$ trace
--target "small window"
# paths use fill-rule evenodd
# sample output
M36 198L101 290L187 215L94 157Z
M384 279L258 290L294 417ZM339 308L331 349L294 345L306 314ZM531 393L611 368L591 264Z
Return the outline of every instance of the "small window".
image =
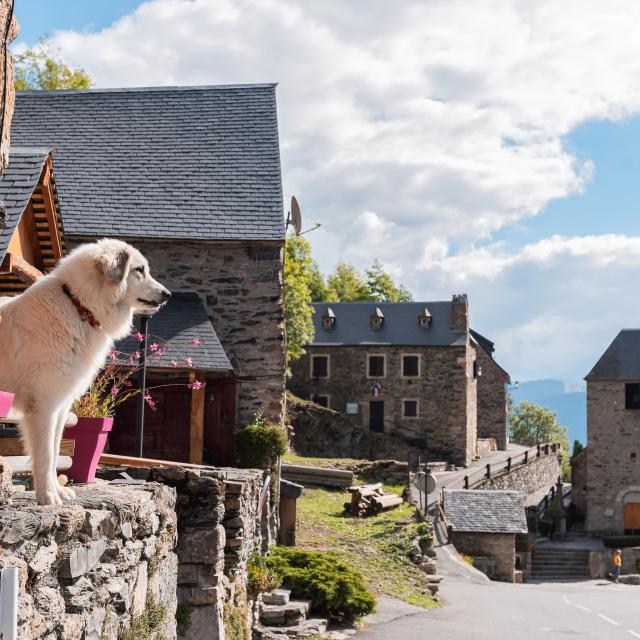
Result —
M329 378L329 357L325 355L314 355L311 359L311 378Z
M382 355L372 355L368 357L368 377L385 377L385 357Z
M315 395L311 398L314 403L319 405L325 408L329 408L329 396L327 395Z
M640 409L640 383L627 383L625 386L625 391L626 401L625 403L626 409Z
M402 377L418 377L420 374L420 357L417 355L404 355L402 359Z
M418 400L413 400L407 399L403 401L403 417L409 418L413 418L418 417Z

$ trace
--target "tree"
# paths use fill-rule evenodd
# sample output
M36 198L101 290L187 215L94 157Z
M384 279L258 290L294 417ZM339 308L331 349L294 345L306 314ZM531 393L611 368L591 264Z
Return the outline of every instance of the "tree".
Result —
M579 440L575 439L574 441L573 448L572 457L574 457L583 451L585 448L584 446Z
M324 276L320 271L317 263L312 260L311 263L311 270L312 272L310 285L311 297L312 302L323 302L328 300L328 291Z
M538 443L556 443L559 447L563 461L567 462L569 458L569 446L568 433L566 428L558 424L556 413L536 404L526 401L511 406L509 415L510 437L529 445L534 445Z
M287 357L288 361L300 358L305 352L304 346L312 341L314 336L313 309L310 304L312 297L311 289L314 275L311 257L311 248L308 242L300 236L291 236L286 239L285 250L284 278L285 306L285 327L287 339Z
M370 299L367 285L360 274L354 266L350 264L340 261L337 265L335 270L327 279L327 296L328 301L337 302L349 302L366 301Z
M369 270L365 271L367 289L370 300L378 302L403 302L414 300L411 294L403 285L396 285L390 275L384 271L382 264L376 259Z
M48 38L42 38L36 46L20 54L14 55L14 84L16 90L50 90L73 89L86 89L91 87L93 83L88 74L80 66L72 69L62 61L60 50L53 47Z

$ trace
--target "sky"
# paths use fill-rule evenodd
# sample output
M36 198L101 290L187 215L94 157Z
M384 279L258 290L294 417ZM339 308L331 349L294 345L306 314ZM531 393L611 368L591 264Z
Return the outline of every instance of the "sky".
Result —
M323 228L307 236L322 270L328 273L339 259L365 269L376 258L420 300L449 299L453 293L468 293L473 327L496 342L496 358L517 380L559 378L575 389L620 328L640 327L640 310L635 287L640 267L640 180L640 42L635 29L640 20L640 4L621 0L395 0L151 0L144 2L129 0L15 0L22 31L13 48L18 53L48 33L67 64L84 67L98 87L278 82L278 104L285 201L294 193L301 204L306 227L320 221Z

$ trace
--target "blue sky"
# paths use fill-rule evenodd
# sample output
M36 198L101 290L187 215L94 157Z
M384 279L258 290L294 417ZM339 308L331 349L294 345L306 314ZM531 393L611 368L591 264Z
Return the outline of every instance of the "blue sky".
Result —
M46 32L69 65L85 67L98 87L276 82L285 198L297 195L306 223L322 222L322 229L308 236L322 271L329 272L340 258L365 269L376 258L422 300L447 299L454 293L469 293L473 326L496 342L496 358L517 380L559 378L576 387L621 327L640 326L640 306L633 297L640 264L640 180L640 42L635 25L640 24L640 4L621 0L555 0L480 2L465 0L322 0L153 0L143 3L130 0L16 0L16 12L23 28L15 47L34 44Z

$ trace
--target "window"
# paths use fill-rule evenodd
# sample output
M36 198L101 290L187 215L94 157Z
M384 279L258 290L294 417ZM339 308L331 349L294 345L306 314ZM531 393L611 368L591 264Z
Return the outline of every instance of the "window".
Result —
M369 355L368 358L368 377L385 377L385 355Z
M311 378L329 378L329 356L325 355L313 355L311 358Z
M403 402L403 417L408 418L414 418L418 417L418 401L411 399L404 399Z
M627 383L625 386L625 405L626 409L640 409L640 383Z
M326 408L329 408L329 396L327 395L319 395L317 394L312 396L312 400L314 403Z
M420 355L403 355L402 360L402 377L419 377L420 373Z

